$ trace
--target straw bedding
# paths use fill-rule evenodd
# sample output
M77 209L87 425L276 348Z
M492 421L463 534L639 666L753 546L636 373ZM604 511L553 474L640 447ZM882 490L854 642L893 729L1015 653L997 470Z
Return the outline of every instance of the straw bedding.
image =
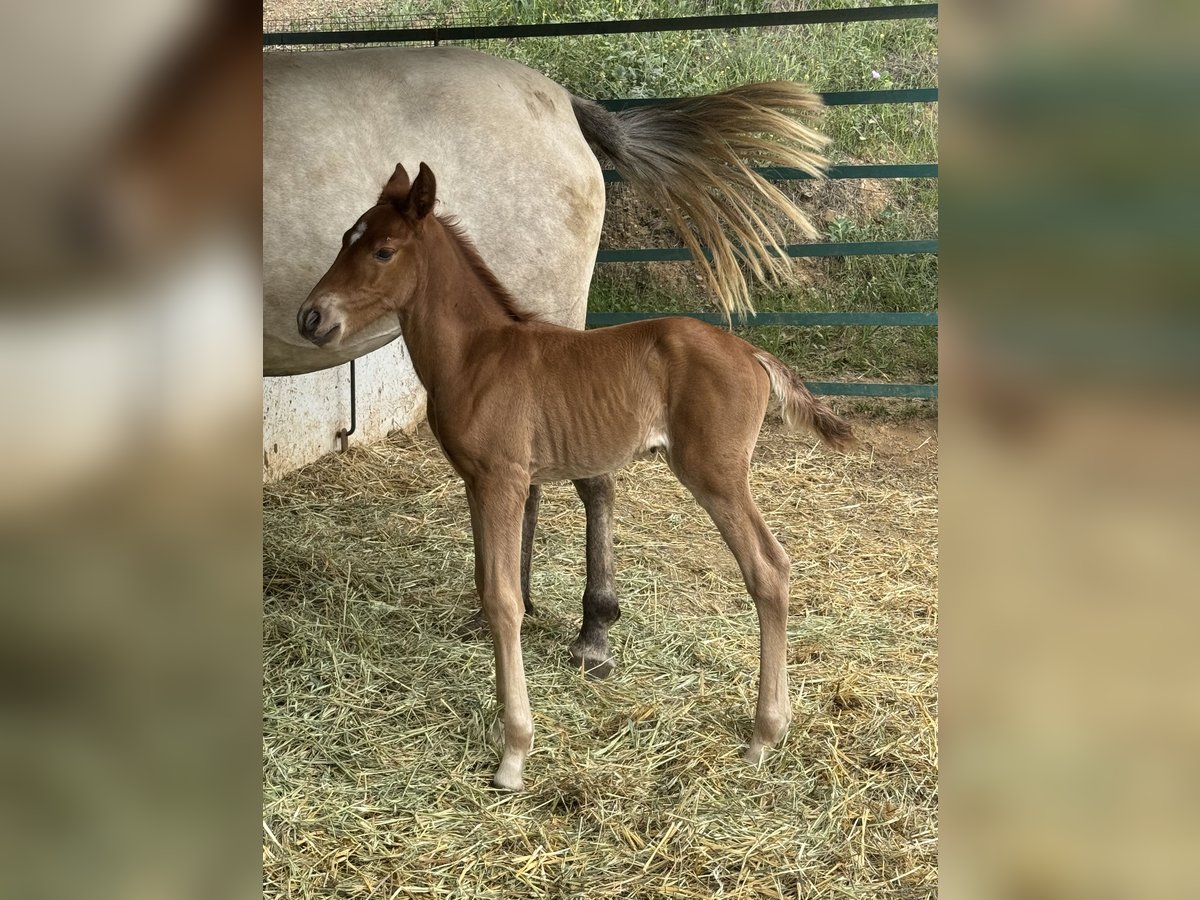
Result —
M858 424L866 447L842 457L767 423L755 459L751 485L765 517L794 560L789 638L793 726L783 746L755 768L739 760L750 734L757 677L757 620L731 557L708 519L659 460L637 462L619 475L615 528L618 587L624 614L611 633L619 667L607 681L590 681L566 664L566 648L578 627L583 581L583 513L570 485L548 485L544 497L531 579L536 613L524 621L523 644L536 735L521 795L502 794L488 785L499 755L488 734L496 713L491 643L477 625L469 522L462 487L427 433L390 440L324 460L266 489L264 517L264 884L266 897L913 897L936 895L936 436L932 425Z

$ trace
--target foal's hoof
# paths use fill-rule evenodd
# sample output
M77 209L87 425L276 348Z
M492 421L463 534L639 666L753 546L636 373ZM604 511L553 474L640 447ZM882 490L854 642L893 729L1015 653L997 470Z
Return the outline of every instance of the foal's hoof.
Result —
M518 761L507 758L507 753L506 757L502 759L497 771L492 780L492 785L501 790L513 792L524 791L523 775L523 759Z
M519 775L513 780L504 779L499 771L492 779L492 785L497 789L510 792L520 792L524 790L523 780Z
M608 677L615 668L615 658L607 652L601 653L592 648L579 648L573 645L569 650L569 658L573 668L577 670L582 669L585 675L594 679L603 679Z
M764 746L756 746L751 745L743 755L743 761L751 765L758 765L767 754L768 748Z
M785 725L777 730L778 737L771 739L766 739L756 735L751 740L748 748L743 755L743 759L747 764L757 765L773 750L781 744L787 732L787 726Z

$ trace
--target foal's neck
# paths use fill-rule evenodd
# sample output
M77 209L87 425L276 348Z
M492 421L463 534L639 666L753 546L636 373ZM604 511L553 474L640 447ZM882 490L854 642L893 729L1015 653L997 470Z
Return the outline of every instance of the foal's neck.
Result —
M425 249L423 268L415 296L400 315L400 323L416 372L426 389L432 393L440 382L462 370L468 362L467 353L472 343L485 332L514 327L533 318L521 312L466 238L460 235L454 226L439 218L426 223Z

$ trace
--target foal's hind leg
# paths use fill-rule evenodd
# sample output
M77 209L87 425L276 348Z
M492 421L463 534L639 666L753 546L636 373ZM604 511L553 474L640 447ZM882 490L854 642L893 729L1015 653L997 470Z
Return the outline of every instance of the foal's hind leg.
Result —
M530 598L530 571L533 541L537 522L542 486L531 483L524 509L522 528L521 558L520 567L521 591L525 614L531 614L535 611Z
M671 459L672 468L712 518L735 557L756 608L760 630L760 673L754 732L744 759L758 763L766 750L774 746L785 736L792 717L787 685L786 656L790 559L768 528L750 494L748 482L748 456L724 469L711 457L698 453L690 460Z
M568 650L572 664L594 678L603 678L610 674L615 664L610 651L608 636L609 627L620 617L620 611L613 584L612 515L615 486L611 474L573 481L586 510L586 558L587 578L583 601L583 619L579 634Z

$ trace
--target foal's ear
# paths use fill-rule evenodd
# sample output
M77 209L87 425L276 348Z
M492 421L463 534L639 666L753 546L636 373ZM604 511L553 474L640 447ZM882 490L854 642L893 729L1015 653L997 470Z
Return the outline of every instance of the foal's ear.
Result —
M402 164L398 163L393 174L383 189L378 201L379 204L397 202L403 202L410 194L410 179Z
M421 161L418 174L412 185L409 197L411 213L419 220L424 218L432 209L436 200L436 181L432 171L425 163Z

